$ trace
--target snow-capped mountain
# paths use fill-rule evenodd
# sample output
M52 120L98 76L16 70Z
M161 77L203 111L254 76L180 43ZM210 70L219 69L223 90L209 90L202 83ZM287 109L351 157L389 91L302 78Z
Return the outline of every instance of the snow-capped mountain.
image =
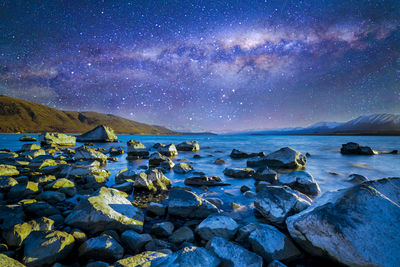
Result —
M334 128L337 131L356 131L354 130L363 131L368 131L372 130L381 131L400 131L400 115L390 114L374 114L372 115L361 116L355 119L342 124Z

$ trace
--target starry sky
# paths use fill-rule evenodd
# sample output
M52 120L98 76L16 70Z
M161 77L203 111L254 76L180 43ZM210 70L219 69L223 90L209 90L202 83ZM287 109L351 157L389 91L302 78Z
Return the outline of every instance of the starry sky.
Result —
M36 0L1 0L0 5L0 93L66 110L95 111L114 114L145 123L161 125L177 130L192 131L213 131L217 132L284 127L304 126L320 121L345 121L361 115L376 113L400 113L400 0L353 1L309 0L300 1L278 0L255 1L239 0L223 1L177 0L173 1L75 0L42 1Z

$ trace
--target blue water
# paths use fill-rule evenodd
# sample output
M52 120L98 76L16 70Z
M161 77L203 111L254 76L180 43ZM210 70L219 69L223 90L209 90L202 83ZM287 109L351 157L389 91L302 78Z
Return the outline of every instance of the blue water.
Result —
M250 211L253 200L244 198L239 190L242 185L247 185L254 191L254 179L235 179L224 176L223 171L225 167L246 167L246 159L232 159L228 156L233 148L239 149L246 152L261 152L270 153L282 147L289 146L304 153L308 152L312 155L307 158L306 170L312 174L319 184L322 192L347 187L351 185L345 181L349 174L355 173L363 175L372 180L385 177L400 176L400 155L385 154L370 156L361 156L343 155L339 153L340 145L351 141L368 146L378 151L391 151L395 149L400 150L400 137L362 136L261 136L239 135L212 135L208 136L198 135L194 136L186 135L177 136L159 135L118 135L120 143L96 143L94 146L108 148L121 146L126 150L126 141L133 139L141 142L149 148L154 144L158 142L166 144L172 143L176 144L188 140L198 140L201 148L199 152L182 152L173 160L177 163L179 159L187 159L196 171L201 171L208 175L220 176L223 180L232 184L231 186L213 187L206 192L198 188L192 189L197 193L205 197L218 197L224 200L224 207L228 209L231 202L239 203L247 206ZM108 163L106 167L111 173L108 185L113 185L115 174L124 168L131 168L136 169L141 165L147 165L147 160L126 161L126 153L117 157L119 161L114 163ZM19 150L24 143L17 140L23 135L0 135L0 148L7 148L13 150ZM184 186L183 182L186 177L193 176L193 174L179 175L172 171L165 174L172 181L174 186ZM222 158L226 161L226 165L216 165L212 163L218 158ZM197 160L192 157L197 153L203 157ZM329 172L337 173L337 175L330 174ZM81 142L76 144L80 146Z

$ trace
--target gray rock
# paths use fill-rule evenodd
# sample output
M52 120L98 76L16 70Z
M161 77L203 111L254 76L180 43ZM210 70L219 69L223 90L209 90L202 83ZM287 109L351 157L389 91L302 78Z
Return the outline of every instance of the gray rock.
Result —
M256 181L266 181L270 183L275 183L277 180L277 173L273 170L272 170L267 167L263 168L261 168L257 170L253 177L254 177Z
M170 254L166 257L155 259L151 264L152 267L178 267L182 266L201 267L214 267L219 266L220 260L205 248L191 246L193 247L186 247L174 253Z
M111 266L107 263L102 261L91 261L93 262L89 262L85 267L108 267ZM63 267L65 266L61 266L59 267ZM56 266L51 266L54 267Z
M142 231L144 216L141 210L132 205L130 201L126 199L127 195L126 193L113 189L102 187L87 199L82 198L65 220L65 223L71 226L77 227L88 232L93 234L107 230L113 230L122 231L129 230Z
M176 147L178 151L199 151L200 149L200 147L198 141L185 141L187 142L183 142L177 145Z
M111 188L121 191L125 192L126 193L131 193L134 187L134 183L132 182L124 182L126 183L112 185Z
M289 261L297 258L301 256L301 253L293 243L289 237L282 233L276 228L270 225L263 224L259 224L256 228L249 236L249 240L252 247L253 251L262 256L266 262L270 262L274 260L280 260Z
M202 239L207 240L211 240L215 236L223 237L228 240L232 238L236 233L239 227L235 220L230 217L223 215L210 215L204 220L200 223L196 229L196 233L199 234Z
M153 202L150 202L148 206L147 207L147 213L149 213L151 215L160 216L164 216L166 212L166 206L162 204Z
M195 169L190 165L186 163L179 163L177 164L173 167L174 172L180 174L185 174Z
M151 240L145 244L145 250L150 251L158 251L166 249L168 249L172 248L172 244L164 240L158 239L153 239Z
M124 254L124 250L122 246L111 236L106 234L99 235L101 236L91 238L87 240L79 247L78 252L80 257L87 259L100 260L108 262L113 262L122 258Z
M305 171L294 171L279 177L278 183L279 181L279 184L290 186L289 187L302 193L311 196L315 196L319 194L320 193L320 189L318 184L314 178L313 179L312 175Z
M193 242L194 240L194 234L192 230L188 227L186 226L182 226L182 227L178 229L169 237L169 241L173 243L178 244L185 242Z
M242 247L226 240L220 237L213 237L213 239L207 244L207 248L217 256L221 261L221 266L232 267L238 267L242 266L253 267L257 267L255 266L262 267L263 265L263 259L258 255L254 253L249 251Z
M119 156L120 155L124 154L125 151L120 147L114 147L110 149L109 152L108 152L111 157Z
M247 198L251 198L256 196L256 193L252 191L246 191L243 195Z
M268 167L277 168L284 168L291 169L304 168L306 164L306 156L298 151L292 148L288 147L285 147L269 154L265 157L266 163Z
M113 129L110 127L103 125L99 125L93 129L77 137L77 141L80 142L118 142L118 138L115 134Z
M151 251L144 251L146 252L129 257L119 260L118 261L114 263L114 267L126 267L141 266L145 267L149 266L153 266L152 262L160 258L168 257L167 256L167 254Z
M165 146L161 146L158 148L158 152L163 155L169 157L174 157L178 155L178 152L174 144L170 144Z
M284 224L286 218L303 210L307 208L311 205L312 201L309 197L299 192L293 190L288 187L284 186L266 186L264 189L257 193L256 200L255 198L254 205L255 207L263 216L266 219L271 223L280 226Z
M151 233L157 236L162 237L168 237L173 234L174 227L173 223L169 222L163 222L159 223L154 223L151 229Z
M47 132L39 135L39 139L41 144L44 145L49 145L68 146L75 146L76 141L76 137L72 136L69 136L65 134L57 133L53 133Z
M140 234L136 232L131 230L126 230L128 231L123 232L121 236L122 243L124 244L125 248L127 248L131 253L135 254L140 252L145 245L147 243L152 240L152 237L148 234Z
M224 186L229 185L231 184L222 181L220 177L216 176L196 176L192 177L189 177L184 180L185 185L196 186Z
M61 178L45 186L45 189L48 190L57 190L62 193L66 194L67 196L72 197L76 194L76 190L75 183L65 178Z
M375 155L379 153L377 152L371 148L366 146L362 146L358 144L353 142L348 142L350 143L342 144L342 146L340 151L342 154L351 155Z
M49 265L61 260L67 257L73 248L75 241L73 236L65 232L57 231L51 231L47 232L39 231L35 231L30 234L24 241L24 252L23 263L27 266L38 266Z
M250 234L256 229L257 229L257 225L253 223L250 223L246 225L239 228L236 235L235 241L237 242L247 249L251 249L251 245L248 238L249 238Z
M110 172L104 169L100 169L99 167L95 166L70 165L67 165L62 168L60 172L60 176L67 178L84 178L89 176L102 178L104 179L108 178L111 174Z
M149 156L149 152L145 146L141 142L133 140L131 140L127 142L128 152L127 150L128 155L127 159L130 160L135 160L139 159L146 158Z
M22 205L0 205L0 230L4 231L7 230L17 224L23 223L25 218L25 214Z
M175 189L171 191L170 190L169 195L168 212L170 215L187 218L204 218L213 213L219 212L217 207L206 200L198 196L192 192L180 189Z
M252 177L255 173L254 169L248 168L227 168L224 170L224 174L229 177L238 178L247 178Z
M368 178L362 175L356 174L350 174L348 178L347 179L348 182L356 184L360 184L364 182L369 180Z
M7 256L7 255L0 253L0 266L9 267L24 267L26 266L16 260Z
M386 178L375 181L367 181L361 184L345 189L326 193L317 200L312 206L300 213L288 218L286 222L290 234L305 250L314 255L331 258L345 265L354 266L397 266L400 261L400 235L398 230L400 226L400 178Z

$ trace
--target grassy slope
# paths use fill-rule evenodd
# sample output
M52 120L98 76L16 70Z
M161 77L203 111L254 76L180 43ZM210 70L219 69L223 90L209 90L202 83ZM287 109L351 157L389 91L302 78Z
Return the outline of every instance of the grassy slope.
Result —
M25 133L38 133L46 131L52 131L70 133L83 133L101 124L107 125L114 129L117 134L178 134L164 127L150 125L136 122L113 115L94 112L86 112L64 111L59 110L43 105L27 101L6 96L0 95L0 133L14 133L18 132Z

